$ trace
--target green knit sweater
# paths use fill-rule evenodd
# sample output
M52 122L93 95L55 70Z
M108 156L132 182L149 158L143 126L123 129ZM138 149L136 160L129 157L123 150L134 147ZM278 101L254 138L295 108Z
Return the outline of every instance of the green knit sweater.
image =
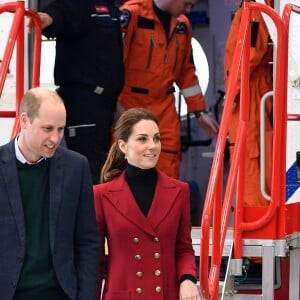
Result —
M49 224L49 160L43 160L36 164L23 164L17 160L17 164L24 212L26 239L26 250L22 270L20 275L14 300L65 300L69 299L63 291L57 280L53 266L50 247Z

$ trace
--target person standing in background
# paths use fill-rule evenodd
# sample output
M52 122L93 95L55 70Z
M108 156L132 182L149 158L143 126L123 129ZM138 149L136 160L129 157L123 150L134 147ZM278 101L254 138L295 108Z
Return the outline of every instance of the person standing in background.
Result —
M157 118L149 111L142 108L133 108L124 112L116 123L114 134L114 140L101 173L102 184L94 185L94 196L97 220L102 242L107 238L108 248L108 261L106 273L102 264L100 275L101 280L105 271L106 277L102 299L122 300L127 299L141 299L162 300L169 299L192 300L201 299L196 284L196 271L194 251L192 246L189 201L189 189L186 183L169 177L155 167L161 151L160 135ZM103 264L104 246L101 252L101 260ZM99 285L99 295L103 286Z
M246 168L247 172L244 185L245 190L244 195L244 206L265 206L270 203L262 196L260 185L260 174L261 170L260 161L260 104L262 96L266 93L273 90L273 45L268 28L261 13L257 11L252 11L251 32L250 65L249 90L249 115L247 132L246 161ZM272 154L273 132L273 99L271 98L266 100L265 112L264 116L266 129L265 135L266 159L266 177L265 179L267 192L270 193L270 189L272 169ZM236 71L231 69L233 57L237 41L242 12L241 5L234 16L229 32L225 48L224 61L225 86L227 90L231 72ZM235 106L231 118L229 131L230 143L230 152L233 153L237 133L240 110L239 100L240 90L240 85L237 84L235 94ZM273 0L265 0L266 5L273 7Z
M188 112L193 112L199 123L205 130L210 137L214 137L218 131L218 124L208 113L195 70L193 61L191 41L192 29L187 17L182 14L190 11L196 0L128 0L121 6L122 14L121 20L124 48L125 80L124 87L120 96L118 108L120 112L135 107L143 107L153 112L159 120L162 145L162 150L157 167L171 177L178 178L180 174L181 149L180 132L180 120L176 111L174 93L174 82L178 86L187 104Z
M88 157L94 185L99 182L99 175L111 143L111 129L113 122L117 99L123 85L124 75L122 39L119 18L119 11L112 1L108 0L54 0L41 7L40 17L44 35L49 38L56 38L56 52L54 72L55 85L59 86L57 91L64 101L67 112L67 121L65 133L66 144L69 148Z
M7 144L0 147L0 296L1 300L96 300L99 266L99 235L96 222L91 177L87 159L83 156L64 147L60 146L66 122L66 111L62 99L53 91L39 87L28 90L21 100L20 111L20 134Z

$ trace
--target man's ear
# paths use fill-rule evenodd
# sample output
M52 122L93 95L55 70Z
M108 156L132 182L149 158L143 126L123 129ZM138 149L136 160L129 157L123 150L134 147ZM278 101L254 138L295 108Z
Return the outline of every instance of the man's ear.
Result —
M26 128L29 121L29 118L27 113L26 112L22 112L24 113L21 113L19 120L20 124L20 126L22 129Z

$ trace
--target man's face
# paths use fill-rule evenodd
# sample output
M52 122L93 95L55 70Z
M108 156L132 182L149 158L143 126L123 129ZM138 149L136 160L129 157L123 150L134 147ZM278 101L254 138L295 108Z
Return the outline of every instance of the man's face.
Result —
M167 10L172 16L177 17L182 14L189 13L193 7L197 2L197 0L168 0L168 10Z
M31 121L26 113L22 113L20 117L21 126L22 130L21 131L19 147L26 160L30 162L36 162L42 157L49 158L53 156L62 139L66 120L66 114L63 102L44 101L41 105L38 115Z

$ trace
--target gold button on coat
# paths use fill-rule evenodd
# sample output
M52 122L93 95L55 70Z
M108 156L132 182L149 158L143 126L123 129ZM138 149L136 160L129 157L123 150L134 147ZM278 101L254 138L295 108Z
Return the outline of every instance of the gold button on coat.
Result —
M160 286L157 286L155 289L156 292L159 293L160 293L162 289L161 288Z
M134 237L133 240L134 243L139 243L139 238L138 237Z
M141 294L142 293L142 289L140 288L136 288L136 293Z
M159 238L158 237L154 237L154 242L159 242Z
M160 253L154 253L153 255L155 259L159 259L160 257Z
M141 255L137 255L139 254L135 255L135 260L139 261L140 260L142 259Z
M161 271L159 270L155 270L154 274L157 276L160 276L161 275Z
M141 271L137 271L139 272L136 272L136 276L140 278L141 276L142 278L143 274Z

